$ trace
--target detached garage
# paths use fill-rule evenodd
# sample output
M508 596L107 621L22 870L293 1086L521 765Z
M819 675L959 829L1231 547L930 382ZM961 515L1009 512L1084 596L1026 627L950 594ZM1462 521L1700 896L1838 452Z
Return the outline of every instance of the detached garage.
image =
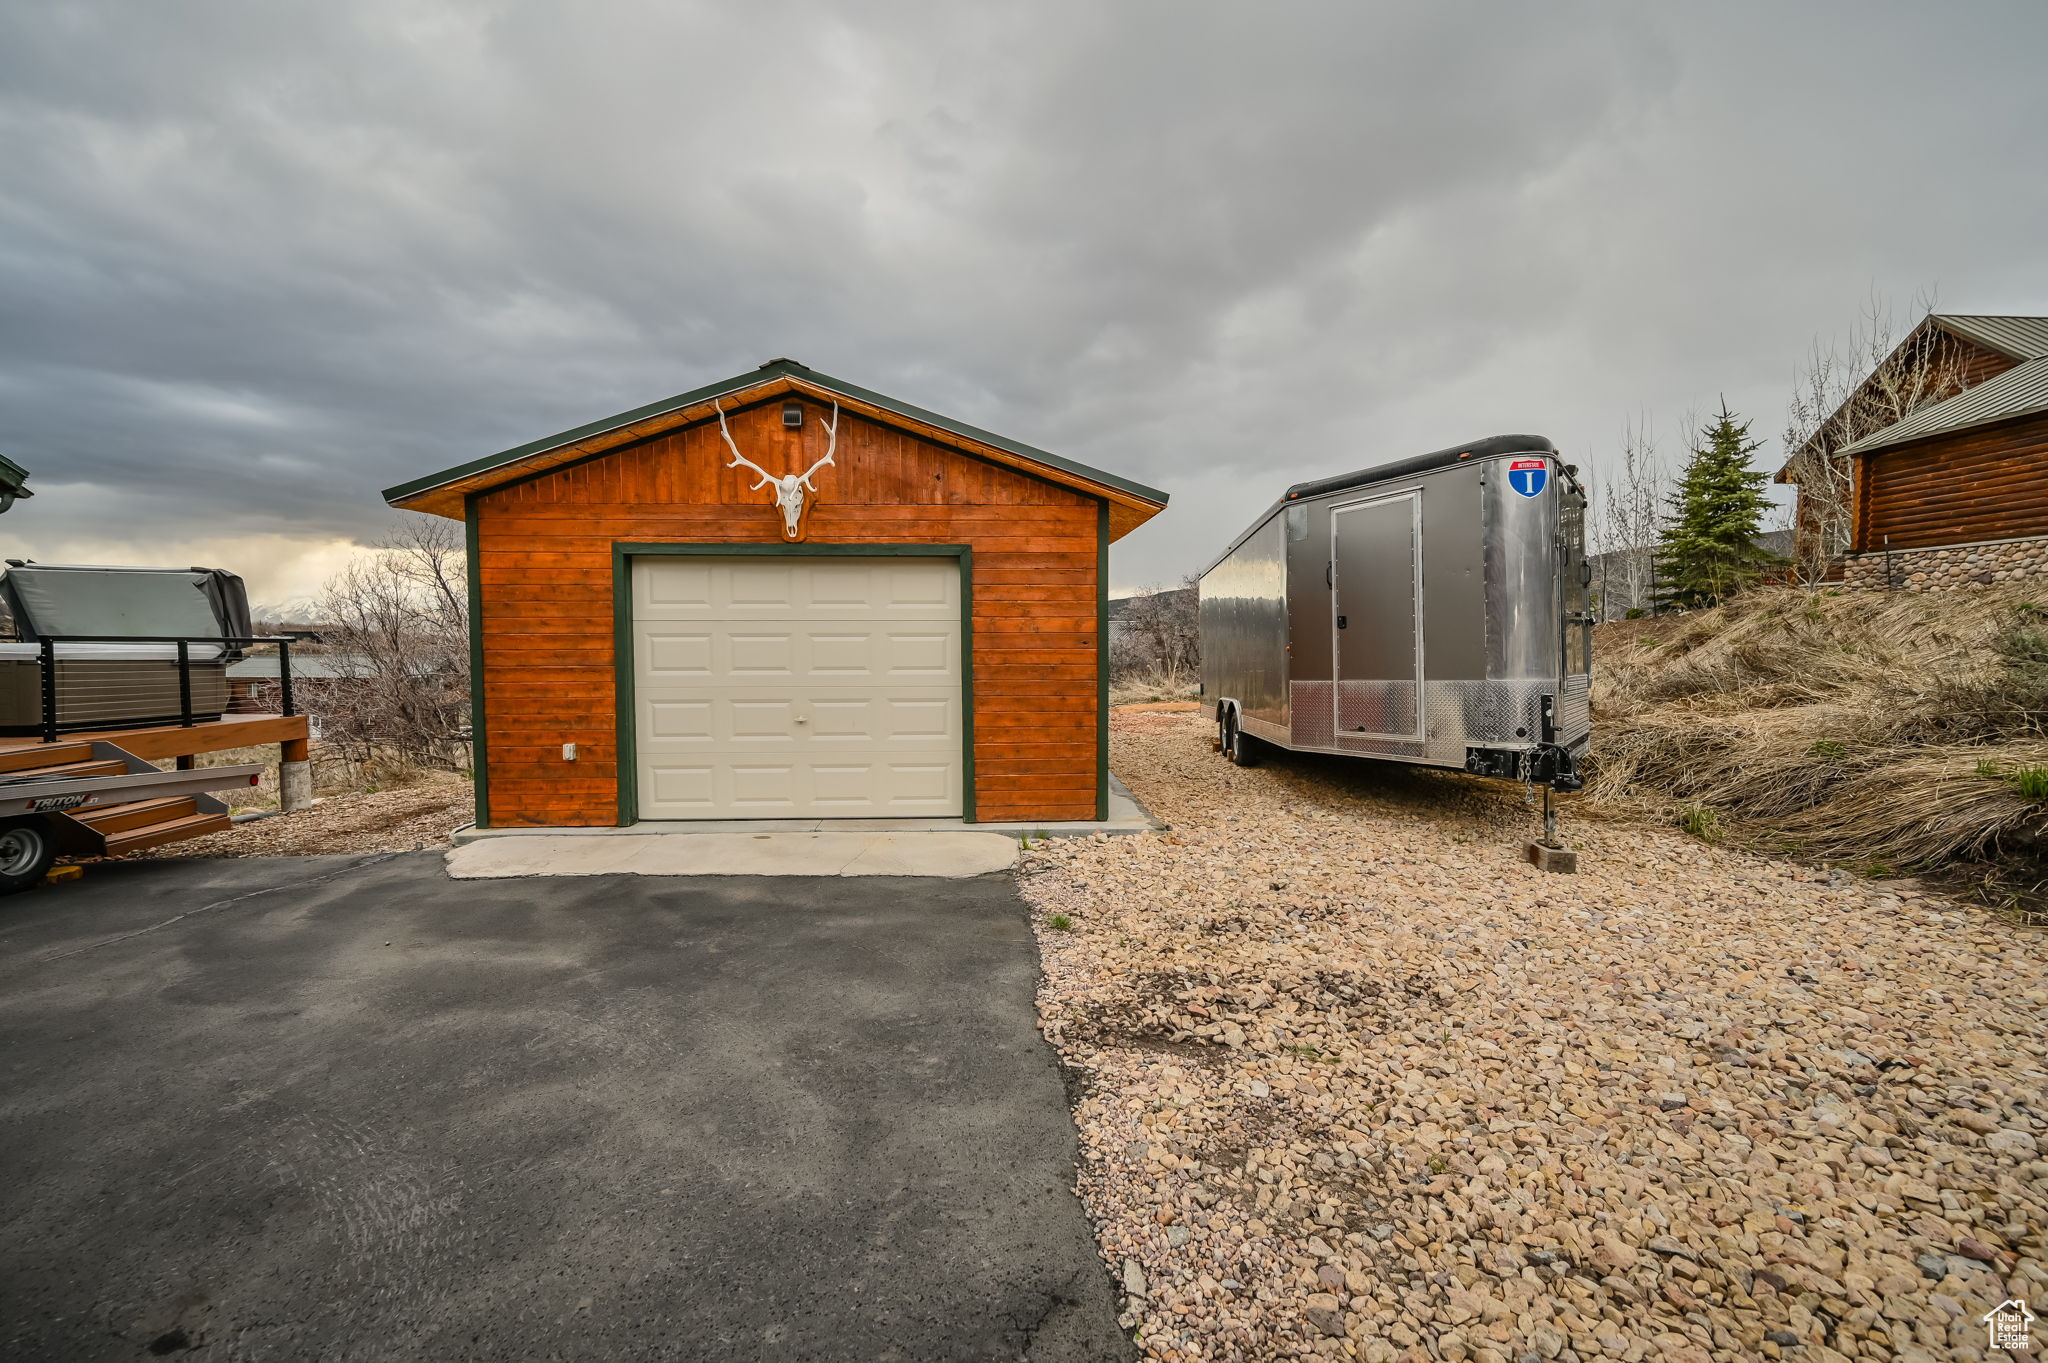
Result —
M1106 580L1108 545L1164 508L1167 495L777 359L759 370L387 490L390 505L464 520L469 554L478 827L601 826L665 820L957 817L975 823L1105 819L1108 802Z

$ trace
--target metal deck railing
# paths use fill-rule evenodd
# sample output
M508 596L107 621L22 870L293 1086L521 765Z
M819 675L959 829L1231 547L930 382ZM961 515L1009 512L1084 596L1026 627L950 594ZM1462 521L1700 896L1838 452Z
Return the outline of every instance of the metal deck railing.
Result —
M265 636L118 636L50 635L36 638L39 697L37 730L44 742L57 742L61 733L175 723L187 728L228 713L232 690L225 675L230 654L254 648L276 647L281 714L296 716L289 638ZM126 646L116 651L63 653L66 645ZM122 656L154 646L169 646L175 651L161 656ZM154 666L160 663L174 669L174 673ZM15 733L26 727L16 721Z

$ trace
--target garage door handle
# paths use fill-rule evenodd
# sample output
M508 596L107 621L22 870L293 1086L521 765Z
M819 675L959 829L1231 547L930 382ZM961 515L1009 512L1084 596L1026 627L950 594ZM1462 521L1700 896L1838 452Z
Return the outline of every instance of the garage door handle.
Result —
M806 717L799 716L794 720L798 724L804 724L808 722Z

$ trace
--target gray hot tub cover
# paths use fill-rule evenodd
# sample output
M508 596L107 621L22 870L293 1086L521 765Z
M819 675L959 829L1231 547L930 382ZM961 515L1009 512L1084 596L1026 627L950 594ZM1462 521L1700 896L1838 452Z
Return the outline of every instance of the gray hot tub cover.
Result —
M13 615L18 636L25 641L54 636L174 637L197 638L248 637L252 631L245 584L239 576L225 570L197 567L180 569L26 563L11 564L0 582L0 593Z

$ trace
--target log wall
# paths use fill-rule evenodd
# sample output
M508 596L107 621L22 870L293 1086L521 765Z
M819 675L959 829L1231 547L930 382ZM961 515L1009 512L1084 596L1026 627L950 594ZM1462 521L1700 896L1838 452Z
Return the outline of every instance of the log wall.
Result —
M2048 534L2048 412L1919 440L1861 457L1857 476L1856 552L1878 552L1887 546L1896 549L1993 541Z

